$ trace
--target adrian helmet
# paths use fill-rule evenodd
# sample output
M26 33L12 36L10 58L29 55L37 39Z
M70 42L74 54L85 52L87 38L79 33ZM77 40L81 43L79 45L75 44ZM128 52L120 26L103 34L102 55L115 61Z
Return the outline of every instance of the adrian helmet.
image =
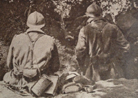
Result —
M29 15L27 21L27 26L30 28L41 28L45 26L45 21L44 16L40 13L36 11L35 11Z

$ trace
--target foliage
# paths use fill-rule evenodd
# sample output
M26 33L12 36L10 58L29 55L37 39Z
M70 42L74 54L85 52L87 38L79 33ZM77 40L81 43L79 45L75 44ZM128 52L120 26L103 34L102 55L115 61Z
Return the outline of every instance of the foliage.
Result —
M66 30L69 24L77 18L85 14L85 11L88 6L89 5L93 2L95 1L96 2L102 7L103 11L103 16L110 13L115 23L115 17L120 13L132 8L133 7L137 7L138 2L136 1L138 0L1 0L0 3L1 3L0 10L0 16L1 22L0 27L1 31L0 34L2 38L0 38L6 41L6 43L10 42L12 38L15 33L20 33L25 31L27 27L26 26L26 19L27 17L32 11L37 10L43 13L46 18L46 20L47 24L46 27L52 36L53 31L49 31L51 30L48 28L52 28L51 24L54 25L52 24L56 25L54 27L60 28L59 32L57 33L62 33L56 35L54 32L54 36L60 36L64 33L68 33Z
M59 57L61 65L61 67L65 67L66 68L66 72L67 71L73 70L72 71L77 69L78 65L77 60L76 62L76 57L74 52L75 51L62 45L61 44L59 41L60 40L55 40L57 48L58 48ZM71 69L74 68L76 69Z
M116 16L120 13L124 11L126 11L133 6L133 2L130 1L132 0L53 0L53 1L56 6L55 11L59 13L60 14L62 18L69 18L70 16L70 14L74 6L77 8L75 9L79 9L75 6L77 5L81 5L86 6L83 4L89 3L89 4L95 1L95 2L99 3L101 7L103 10L103 16L105 16L105 14L110 13L114 19L115 17Z
M53 0L54 5L55 3L56 8L54 10L60 14L62 18L68 18L69 16L69 14L73 5L78 4L79 4L83 1L81 0Z
M112 1L104 0L99 0L102 1L101 4L101 6L103 10L103 14L104 16L108 13L110 13L115 23L115 18L118 14L122 12L126 12L127 10L131 8L131 2L128 0L110 0Z

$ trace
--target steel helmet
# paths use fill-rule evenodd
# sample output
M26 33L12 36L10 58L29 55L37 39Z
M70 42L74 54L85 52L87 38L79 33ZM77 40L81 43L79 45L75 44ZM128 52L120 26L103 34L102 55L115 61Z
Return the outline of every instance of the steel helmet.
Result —
M29 15L27 21L27 26L30 28L41 28L45 26L45 21L44 16L40 13L36 11L35 11Z
M97 16L101 14L102 12L102 8L101 10L100 6L98 6L95 2L93 3L87 7L86 11L86 15L92 15Z

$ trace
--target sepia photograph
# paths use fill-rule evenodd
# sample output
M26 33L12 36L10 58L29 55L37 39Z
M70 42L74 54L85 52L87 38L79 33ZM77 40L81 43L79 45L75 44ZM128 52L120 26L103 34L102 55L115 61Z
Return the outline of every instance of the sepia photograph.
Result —
M138 98L138 0L0 0L0 98Z

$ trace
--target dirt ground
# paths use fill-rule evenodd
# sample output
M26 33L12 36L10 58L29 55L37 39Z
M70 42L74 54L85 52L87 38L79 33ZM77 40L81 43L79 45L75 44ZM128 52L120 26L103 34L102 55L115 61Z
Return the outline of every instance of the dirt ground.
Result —
M93 92L92 93L88 93L83 91L67 94L61 94L51 98L138 98L138 80L136 79L126 80L128 79L120 78L122 79L110 80L112 79L105 81L100 81L96 83L97 88L93 90ZM22 96L10 90L5 87L2 81L0 83L0 98L34 98L31 96ZM44 97L42 98L46 98L48 97Z

